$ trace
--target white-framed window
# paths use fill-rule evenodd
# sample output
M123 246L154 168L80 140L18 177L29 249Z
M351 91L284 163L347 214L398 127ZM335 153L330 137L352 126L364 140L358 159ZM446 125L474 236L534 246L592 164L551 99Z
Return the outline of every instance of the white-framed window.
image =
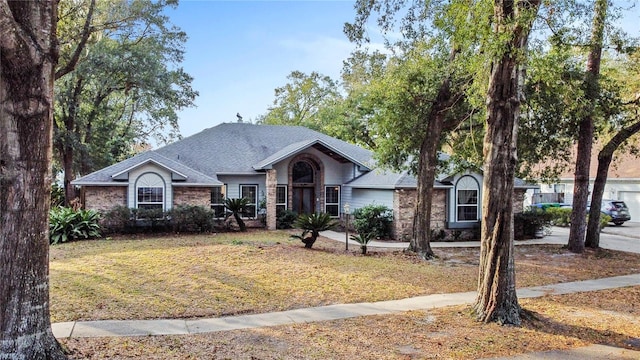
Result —
M258 185L240 185L240 197L248 199L249 204L245 208L243 215L243 217L248 218L257 218L258 198Z
M333 186L325 186L325 212L331 215L331 217L339 217L340 203L340 186L335 185Z
M164 203L165 193L165 184L163 179L156 173L145 173L139 177L136 183L136 207L139 209L158 209L164 212L165 208Z
M278 185L276 188L276 214L280 213L281 211L285 211L287 208L287 186L285 185Z
M225 207L226 191L226 185L218 187L214 187L211 192L211 208L214 213L216 218L221 218L225 217L226 211Z
M479 185L475 178L468 176L462 176L456 184L456 218L458 222L474 222L478 220L479 194Z
M554 193L565 193L566 188L566 184L555 184L553 185Z

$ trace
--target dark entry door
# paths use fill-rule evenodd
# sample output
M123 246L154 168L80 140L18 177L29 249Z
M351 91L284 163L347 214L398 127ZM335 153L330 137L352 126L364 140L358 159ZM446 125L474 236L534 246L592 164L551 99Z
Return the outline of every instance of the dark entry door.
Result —
M292 197L293 206L293 210L299 214L310 214L314 212L315 204L314 187L294 187Z

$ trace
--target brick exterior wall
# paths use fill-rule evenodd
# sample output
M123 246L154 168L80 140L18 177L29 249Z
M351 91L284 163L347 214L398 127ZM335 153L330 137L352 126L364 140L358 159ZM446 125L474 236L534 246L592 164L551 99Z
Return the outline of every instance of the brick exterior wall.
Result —
M405 241L409 241L412 232L414 208L417 194L415 189L401 189L394 192L394 212L393 237L398 240ZM447 202L446 189L434 189L431 219L431 229L444 229L444 238L439 240L451 241L454 240L477 240L479 229L447 229L446 204ZM523 202L525 197L526 189L515 189L513 200L513 212L518 213L523 211Z
M109 210L116 206L127 206L127 186L108 186L100 187L88 186L83 189L84 206L87 209L95 210L100 212L104 212Z
M394 210L393 237L398 240L408 241L412 233L412 230L415 204L417 197L417 189L397 189L394 194ZM446 189L434 189L432 205L431 222L431 227L434 228L444 229L446 225Z
M181 205L191 205L202 206L210 209L211 201L211 188L205 187L173 187L173 206L175 207Z
M524 208L524 203L526 191L526 189L516 189L514 190L513 203L513 213L519 213L523 212Z
M271 169L266 172L266 210L266 226L268 230L275 230L277 221L276 212L276 196L277 178L277 174L275 169Z

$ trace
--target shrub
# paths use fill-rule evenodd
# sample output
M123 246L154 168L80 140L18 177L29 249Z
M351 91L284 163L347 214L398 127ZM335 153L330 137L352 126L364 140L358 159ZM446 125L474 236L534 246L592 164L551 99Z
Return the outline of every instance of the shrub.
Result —
M103 213L101 217L100 224L105 233L132 233L136 231L136 226L135 217L133 211L126 206L118 205Z
M446 233L444 229L431 229L430 232L430 241L438 242L443 241L445 241L446 237Z
M514 225L515 239L521 239L530 238L538 236L540 231L545 231L551 225L551 214L548 212L538 208L533 208L521 213L516 213L514 216Z
M196 233L209 232L213 231L215 226L214 211L208 208L202 206L188 205L181 205L172 209L167 213L170 220L170 225L173 232L185 232Z
M291 229L298 216L296 212L289 210L282 210L278 211L276 221L276 229Z
M141 229L145 231L154 233L167 231L169 227L169 222L168 213L159 208L153 208L149 209L145 208L134 209L131 210L135 223L136 229Z
M354 218L353 225L358 233L362 233L373 234L374 237L379 238L389 238L391 234L391 226L393 217L391 209L383 205L377 205L372 204L356 209L353 214Z
M546 209L546 213L548 213L550 217L550 221L552 225L559 226L565 226L565 227L570 225L570 220L572 209L567 207L562 208L556 207L551 207Z
M57 207L64 206L65 199L65 195L64 188L57 183L53 183L51 189L51 208Z
M51 244L63 243L69 241L79 239L88 239L100 236L100 227L98 222L100 217L98 212L91 210L82 210L84 209L75 210L71 208L60 207L50 209L49 235Z
M244 222L241 217L249 203L249 200L246 198L226 198L225 201L225 208L229 210L236 221L239 227L241 232L246 232L246 226Z
M601 213L600 220L600 228L599 226L600 231L605 227L607 226L610 221L611 223L612 218L608 215Z
M361 233L357 235L351 235L350 238L360 244L362 255L366 255L367 251L367 247L368 243L374 239L374 234L372 233Z
M319 232L331 229L337 225L328 213L313 213L315 214L308 215L304 214L299 216L295 223L295 227L304 230L301 235L292 235L291 237L299 239L305 244L305 248L311 248L319 236ZM307 236L310 232L312 236Z

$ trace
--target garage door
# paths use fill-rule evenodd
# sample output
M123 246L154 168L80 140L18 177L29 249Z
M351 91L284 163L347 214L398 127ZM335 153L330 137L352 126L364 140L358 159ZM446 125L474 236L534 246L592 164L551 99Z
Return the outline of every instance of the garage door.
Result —
M624 201L628 207L631 217L631 221L636 222L640 222L640 192L624 191L620 191L618 194L618 198Z

